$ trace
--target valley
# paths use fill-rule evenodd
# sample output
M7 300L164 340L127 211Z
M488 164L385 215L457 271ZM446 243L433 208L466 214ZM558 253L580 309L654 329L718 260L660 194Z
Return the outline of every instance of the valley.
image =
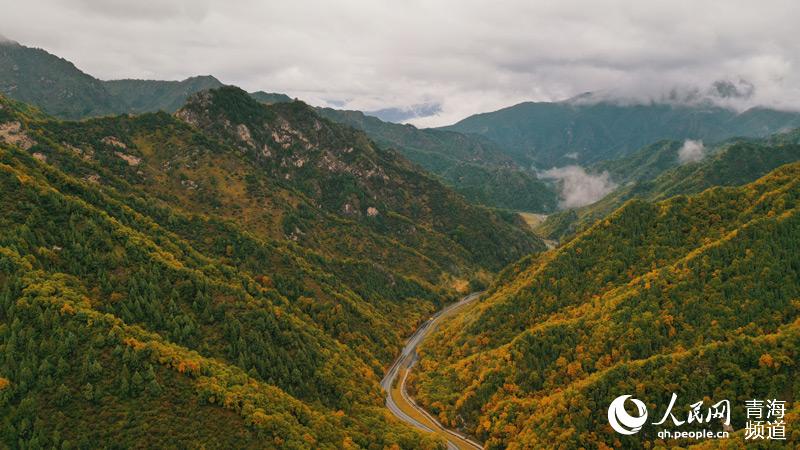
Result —
M780 57L778 41L756 37L731 44L710 18L695 27L706 32L683 49L670 20L614 12L612 53L595 55L606 43L592 21L605 12L558 4L541 14L554 22L532 27L536 3L494 25L512 5L461 15L476 5L428 3L411 18L385 4L290 5L278 2L241 8L171 0L154 4L74 4L53 23L38 20L19 34L40 36L93 73L43 48L0 38L0 450L156 448L331 450L679 449L800 448L800 370L800 103L792 84L793 50ZM681 76L729 46L737 50L725 63L684 80ZM671 24L645 49L649 28L625 34L625 26L656 27ZM692 36L694 10L680 16L681 32ZM6 28L10 18L33 6L19 3L0 18ZM59 34L81 12L92 19ZM121 49L116 35L134 32ZM729 74L750 67L749 79ZM559 41L588 39L560 49ZM771 48L747 55L763 41ZM574 95L597 83L598 91Z
M386 404L390 411L403 421L423 431L430 432L447 441L448 449L482 449L481 445L463 434L446 428L427 412L416 404L408 395L406 391L406 380L418 358L416 349L428 335L433 332L440 321L459 312L462 308L479 299L482 293L476 292L469 295L439 311L423 323L407 340L400 354L381 381L381 386L386 393Z

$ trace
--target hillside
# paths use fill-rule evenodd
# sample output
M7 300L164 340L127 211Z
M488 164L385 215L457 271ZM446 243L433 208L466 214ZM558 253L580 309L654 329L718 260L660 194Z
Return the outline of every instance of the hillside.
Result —
M238 88L224 88L196 95L176 116L235 147L254 158L265 171L256 178L247 180L250 189L256 189L267 181L266 175L298 190L320 208L350 219L377 232L389 235L408 246L423 246L438 254L434 260L447 267L452 259L462 257L474 266L499 270L506 263L530 251L544 248L539 240L525 232L523 222L514 215L502 217L486 209L473 206L395 153L378 148L364 133L320 118L311 107L301 102L282 103L266 106L258 103ZM311 240L320 234L313 237L300 226L297 230ZM297 226L308 222L297 216Z
M646 145L665 139L676 140L695 139L713 143L733 137L762 137L788 129L800 127L800 113L754 108L741 113L714 106L688 106L664 104L621 105L605 102L588 102L584 99L573 99L561 102L527 102L496 111L474 115L444 129L466 133L474 133L491 139L522 163L533 163L542 168L578 163L584 165L624 156Z
M705 155L702 160L681 162L678 154L684 143L673 141L662 141L645 147L624 158L599 163L590 168L591 172L609 171L612 179L620 185L618 189L596 203L572 210L562 211L549 216L545 222L536 228L539 233L551 239L561 239L588 227L595 221L604 217L630 199L637 198L653 201L680 194L692 194L713 186L737 186L753 181L781 165L800 160L800 132L796 130L760 139L735 139L704 149Z
M489 291L487 298L459 317L443 324L426 345L414 383L416 398L447 423L461 426L486 442L486 448L544 448L557 441L562 448L648 448L663 444L648 423L639 435L625 436L613 432L602 412L617 395L634 394L662 412L672 392L679 394L678 411L687 411L693 401L730 399L733 409L731 427L741 435L745 419L742 408L746 398L779 398L791 403L798 394L798 373L794 367L800 342L800 236L800 163L788 164L743 187L713 188L692 196L681 195L656 203L633 200L562 247L511 265ZM800 435L793 433L786 445L796 446ZM788 420L797 419L799 411L795 403ZM671 445L691 445L694 441L672 441ZM721 430L721 422L702 425ZM691 423L680 430L694 429Z
M317 109L322 116L364 131L381 146L395 149L409 159L439 177L447 184L470 200L488 206L527 211L545 212L553 210L556 205L556 194L549 185L537 179L534 173L523 169L507 154L490 140L479 136L435 129L419 129L411 125L404 125L386 122L358 111L349 111L326 108Z
M434 448L440 446L401 424L383 409L379 381L406 334L422 318L473 280L485 279L490 271L542 246L525 230L467 202L392 154L379 149L359 132L324 121L303 103L263 106L233 87L199 95L174 117L164 113L64 122L50 118L26 105L0 98L0 197L4 213L0 221L0 342L5 358L0 361L0 408L3 446L82 446L99 443L145 447L211 447L367 448L399 445L403 448ZM487 245L509 241L502 252ZM107 426L93 427L99 417Z

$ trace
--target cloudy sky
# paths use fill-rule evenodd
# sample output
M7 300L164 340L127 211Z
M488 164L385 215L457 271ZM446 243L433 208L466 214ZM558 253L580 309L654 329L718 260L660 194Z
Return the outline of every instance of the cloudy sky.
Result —
M737 108L757 104L800 110L800 40L797 34L800 1L782 1L598 1L413 1L345 0L332 1L88 0L1 0L0 33L25 45L40 47L74 62L81 69L102 79L127 78L181 79L196 74L209 74L246 89L284 92L315 104L367 110L394 108L414 110L423 115L410 121L421 126L448 124L474 113L496 109L526 100L560 100L588 91L634 100L673 96L694 98L710 95Z

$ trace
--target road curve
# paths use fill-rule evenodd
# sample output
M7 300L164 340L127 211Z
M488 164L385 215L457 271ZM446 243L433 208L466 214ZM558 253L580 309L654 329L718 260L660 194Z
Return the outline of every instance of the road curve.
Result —
M433 315L425 322L410 336L401 352L380 383L386 394L386 406L397 417L407 423L423 431L436 433L447 440L447 446L450 450L473 449L481 450L483 446L468 437L456 431L445 428L439 421L418 405L408 395L405 388L408 374L417 360L416 348L435 327L441 319L455 312L478 298L483 292L475 292L464 297L459 301L444 308ZM399 376L399 386L392 387Z

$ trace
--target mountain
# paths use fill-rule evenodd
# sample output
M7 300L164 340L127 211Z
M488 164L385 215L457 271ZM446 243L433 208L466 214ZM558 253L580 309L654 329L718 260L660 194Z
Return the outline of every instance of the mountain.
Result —
M491 141L479 136L435 129L419 129L411 125L404 125L386 122L358 111L337 110L328 108L318 108L319 113L329 119L364 131L379 145L397 150L407 158L439 177L447 184L470 200L488 206L518 210L543 212L552 211L557 204L555 192L549 185L537 179L534 173L521 167L499 147Z
M737 186L753 181L781 165L800 160L800 129L785 133L781 133L762 139L734 139L702 149L702 159L682 162L680 153L688 145L697 145L690 142L662 141L645 147L624 158L601 162L592 166L589 171L597 173L606 171L620 187L596 203L572 210L561 211L550 216L536 228L539 233L551 239L561 239L588 227L595 221L604 217L630 199L639 198L654 201L664 199L675 195L696 193L713 186Z
M223 83L212 76L194 76L181 81L139 80L132 79L103 81L81 71L70 62L40 49L30 48L8 40L0 40L0 93L14 99L37 106L49 114L60 118L73 119L128 113L134 114L159 111L174 112L182 106L190 95L200 91L222 87ZM285 95L260 91L250 94L264 103L290 102L291 98Z
M363 133L325 120L302 102L262 105L237 88L227 87L195 94L175 115L156 113L104 117L73 122L54 119L29 106L0 97L0 295L0 441L8 447L65 447L107 445L150 447L323 448L438 448L442 445L401 424L384 409L379 381L406 336L422 318L505 264L544 247L521 223L468 203L394 153L377 148Z
M211 92L196 94L188 104L177 113L177 117L235 146L261 164L267 175L295 188L327 211L358 220L371 229L386 233L403 242L415 245L428 238L446 243L436 247L444 263L461 254L476 266L495 269L533 249L541 249L541 244L536 238L521 231L522 222L510 214L507 220L484 208L474 207L395 153L383 150L361 132L326 120L317 115L314 109L302 102L282 103L266 106L258 103L238 88L222 88ZM258 185L262 180L251 180L247 183Z
M256 100L262 103L269 104L291 102L294 100L292 98L284 94L276 93L269 93L262 91L250 92L250 96Z
M136 114L146 112L162 111L173 112L180 108L191 94L204 90L222 87L223 83L212 76L196 76L180 81L138 80L131 79L121 80L104 81L103 85L112 98L115 104L115 113L129 113Z
M676 140L693 139L714 143L733 137L762 137L788 129L800 127L800 113L780 111L762 108L753 108L741 113L709 105L652 104L626 105L600 101L595 102L582 98L558 102L527 102L492 112L474 115L443 129L466 133L478 134L493 140L522 163L532 163L543 168L577 163L585 165L624 156L648 144L665 139Z
M646 423L640 433L629 435L614 433L604 413L613 399L625 393L645 401L654 423L663 414L673 392L679 396L672 413L684 421L692 403L703 400L703 413L712 403L728 399L731 405L731 441L744 442L745 400L755 398L786 400L788 417L796 418L800 409L794 400L798 393L798 373L795 366L800 346L800 207L800 162L782 166L744 187L715 187L691 196L680 195L655 203L634 199L570 241L549 252L522 260L506 269L488 291L484 300L440 326L425 345L416 375L410 380L417 399L446 424L457 426L483 440L486 448L549 448L554 441L564 448L658 448L670 445L712 447L709 442L660 440L655 432L662 428ZM722 420L684 424L679 430L723 429ZM786 447L796 449L800 436L787 434Z
M90 116L106 115L115 112L116 103L106 89L103 82L77 69L71 62L53 55L43 50L26 47L12 41L0 41L0 94L40 107L48 113L55 116L75 119Z

